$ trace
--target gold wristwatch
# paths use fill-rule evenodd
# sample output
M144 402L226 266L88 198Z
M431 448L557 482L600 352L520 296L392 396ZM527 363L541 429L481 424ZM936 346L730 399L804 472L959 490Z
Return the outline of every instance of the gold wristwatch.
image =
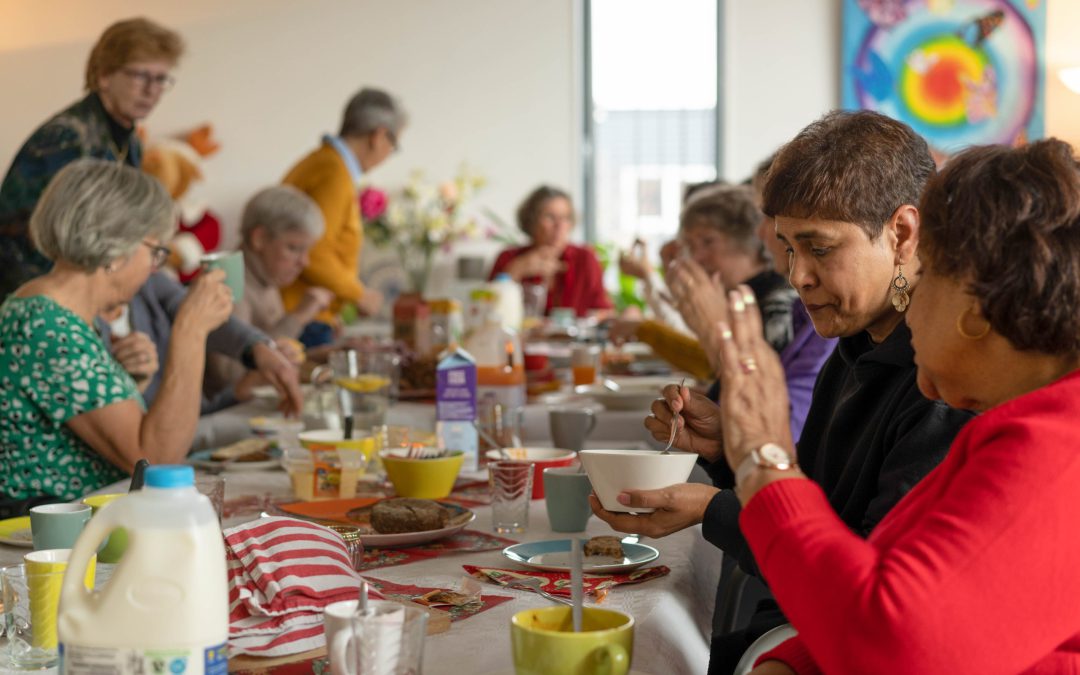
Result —
M735 473L735 486L736 492L747 477L752 474L755 468L763 468L784 471L795 469L798 465L794 457L785 449L779 445L772 443L767 443L757 448L752 449L745 459L739 465Z

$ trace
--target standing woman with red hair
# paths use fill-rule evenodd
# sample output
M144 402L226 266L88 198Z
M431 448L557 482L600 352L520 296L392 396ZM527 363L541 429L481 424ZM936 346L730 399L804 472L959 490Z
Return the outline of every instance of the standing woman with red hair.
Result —
M30 216L49 181L65 166L77 159L87 157L108 160L140 168L142 157L141 145L135 131L136 123L149 115L174 82L171 74L184 51L183 42L177 33L145 18L134 18L115 23L106 29L92 49L86 67L85 84L86 96L51 118L36 130L18 151L0 187L0 301L27 281L48 271L53 264L35 248L27 235Z

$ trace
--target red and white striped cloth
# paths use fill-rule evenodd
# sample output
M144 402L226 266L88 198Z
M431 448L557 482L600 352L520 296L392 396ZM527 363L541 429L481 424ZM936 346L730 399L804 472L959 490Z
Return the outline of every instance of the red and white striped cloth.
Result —
M323 629L323 609L333 602L357 599L360 576L353 568L344 543L337 533L313 522L271 516L225 530L229 584L231 652L271 657L290 655L318 648L325 644Z

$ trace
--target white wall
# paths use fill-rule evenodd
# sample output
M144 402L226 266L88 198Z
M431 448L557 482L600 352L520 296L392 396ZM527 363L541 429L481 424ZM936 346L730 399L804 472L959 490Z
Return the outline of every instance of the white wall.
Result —
M488 177L489 185L477 200L508 218L526 192L543 180L575 189L578 183L575 42L575 0L317 0L199 0L139 2L135 0L0 0L0 91L4 92L0 137L0 171L4 170L29 133L49 116L81 96L83 68L92 43L107 25L122 18L143 14L181 32L189 49L176 73L178 83L144 124L151 134L168 135L211 121L223 146L206 164L207 183L202 193L233 229L244 200L261 186L279 181L290 165L315 146L322 133L336 131L345 101L364 84L384 87L399 95L412 119L402 139L402 151L372 173L371 180L389 188L400 184L414 168L424 169L431 180L449 178L464 160Z
M729 180L741 180L751 174L757 164L817 117L837 106L839 101L840 17L841 0L724 0L722 84L724 131L721 141L722 175Z

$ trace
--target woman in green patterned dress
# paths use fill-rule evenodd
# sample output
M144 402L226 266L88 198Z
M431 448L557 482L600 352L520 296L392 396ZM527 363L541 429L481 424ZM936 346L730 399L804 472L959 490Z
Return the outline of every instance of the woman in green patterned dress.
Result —
M155 464L183 461L197 425L207 334L227 319L233 305L221 271L202 275L191 288L175 320L160 391L147 411L132 379L114 359L92 326L94 317L128 301L170 252L162 244L172 233L174 221L170 197L155 179L133 168L104 160L82 159L67 165L48 186L30 219L30 234L37 248L55 264L50 272L23 285L0 307L0 497L28 506L40 501L74 499L125 476L142 457Z

